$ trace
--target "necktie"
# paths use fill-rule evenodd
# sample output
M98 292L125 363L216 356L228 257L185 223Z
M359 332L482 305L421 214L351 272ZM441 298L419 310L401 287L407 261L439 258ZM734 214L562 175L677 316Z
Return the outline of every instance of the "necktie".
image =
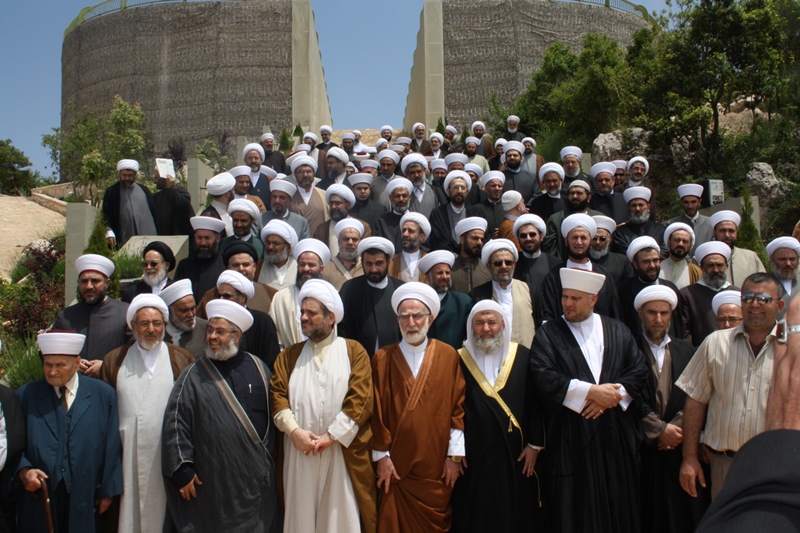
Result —
M69 411L68 410L67 398L66 396L67 390L66 386L62 386L60 387L59 388L61 404L64 409L65 412Z

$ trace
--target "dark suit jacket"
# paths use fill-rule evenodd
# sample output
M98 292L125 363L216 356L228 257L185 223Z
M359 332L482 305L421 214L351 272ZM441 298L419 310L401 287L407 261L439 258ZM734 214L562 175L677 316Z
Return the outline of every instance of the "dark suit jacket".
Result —
M416 144L415 139L412 139L411 148L411 152L416 152L425 155L430 155L433 151L432 147L427 139L423 139L423 140L419 149L416 148Z
M431 230L431 235L429 241L432 250L448 250L456 254L460 252L460 243L452 237L452 232L454 228L447 211L451 209L449 202L435 208L430 216Z
M107 188L104 194L102 209L107 226L111 228L119 240L121 233L121 228L119 216L121 207L121 202L120 193L122 184L118 181ZM147 188L138 183L133 184L142 189L145 195L148 206L155 223L156 218L155 216L153 200L152 196ZM118 242L118 247L125 243Z
M152 294L152 288L144 280L140 279L128 287L125 291L121 299L124 302L129 303L137 296L141 294ZM170 285L173 281L168 278L165 287Z

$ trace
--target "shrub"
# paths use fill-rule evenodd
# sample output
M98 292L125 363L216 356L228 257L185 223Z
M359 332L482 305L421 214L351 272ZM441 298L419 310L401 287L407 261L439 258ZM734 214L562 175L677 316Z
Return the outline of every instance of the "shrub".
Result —
M12 389L17 389L26 384L44 377L42 364L35 335L31 335L21 338L10 338L3 344L3 352L0 362L5 380Z

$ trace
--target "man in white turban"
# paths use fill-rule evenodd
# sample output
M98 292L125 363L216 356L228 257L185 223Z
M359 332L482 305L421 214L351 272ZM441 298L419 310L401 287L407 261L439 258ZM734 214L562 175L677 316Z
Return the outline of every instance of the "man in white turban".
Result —
M292 161L291 166L293 175L297 185L297 190L292 199L289 209L307 220L309 226L309 230L312 234L317 227L330 218L329 208L325 198L325 192L314 185L315 181L314 174L317 168L317 164L312 157L301 155Z
M733 211L724 210L714 213L710 218L710 222L713 229L714 240L724 243L730 247L731 253L727 273L728 281L734 285L741 284L747 276L754 273L766 271L758 255L754 251L736 246L738 238L738 231L741 218L739 214Z
M318 226L312 236L326 244L330 250L333 257L339 254L338 239L334 231L336 224L344 219L358 220L363 227L363 237L368 237L372 235L372 230L367 222L353 218L350 214L350 210L356 202L356 198L352 189L343 184L331 184L325 192L325 196L330 212L330 219Z
M397 177L388 183L385 189L386 196L389 200L390 204L390 211L379 217L375 222L373 229L373 235L385 238L394 243L395 247L395 253L400 253L402 246L402 236L400 228L400 221L405 214L409 209L414 188L410 180L402 177Z
M164 342L185 348L195 359L204 356L206 319L196 316L197 305L192 292L191 282L188 278L171 284L159 294L169 309L169 321L165 328Z
M490 158L494 155L494 151L491 139L487 144L479 137L473 135L466 138L464 144L464 149L463 154L467 156L468 162L477 165L485 173L489 172L490 170L488 163L487 156Z
M470 178L464 171L456 170L447 173L442 185L447 195L449 200L433 210L430 217L431 228L430 245L432 250L448 250L457 254L459 250L459 239L455 231L455 226L466 217L466 199L472 184Z
M563 211L567 194L561 195L561 189L564 176L564 169L559 163L545 163L538 169L538 176L539 186L542 193L534 198L530 203L531 212L539 216L546 222L554 213Z
M398 177L395 172L400 161L400 156L395 152L388 149L384 149L377 153L376 159L379 164L379 172L372 184L371 195L372 199L386 205L386 195L384 195L385 190L389 182Z
M267 209L270 205L269 182L276 176L277 172L286 172L286 166L283 154L279 151L274 152L274 135L265 133L262 137L262 143L250 143L243 148L242 159L246 167L249 184L247 190L243 193L258 197ZM267 156L267 147L269 147L270 152ZM242 172L245 170L240 168L238 172ZM279 158L274 154L280 154Z
M138 161L127 159L119 160L117 165L118 181L106 189L103 198L102 210L107 226L106 238L109 246L115 249L125 244L131 237L139 235L158 235L153 213L154 206L152 196L147 188L136 182L139 166Z
M194 230L193 238L195 251L179 262L174 275L174 280L187 279L191 280L195 298L199 302L205 293L214 286L219 275L225 268L219 249L222 234L225 230L225 224L217 218L206 216L197 216L190 219Z
M316 145L321 149L327 151L333 147L339 147L339 145L331 140L331 136L333 132L331 125L322 125L319 129L319 143Z
M325 176L326 162L326 151L317 146L318 138L313 132L306 132L303 137L303 144L308 145L307 156L313 160L315 164L314 168L315 176L316 178L321 179ZM293 168L291 172L295 172Z
M540 251L546 232L546 225L543 219L537 215L531 214L523 214L517 218L512 227L513 233L520 247L520 255L514 273L514 278L523 281L529 285L532 294L536 294L545 278L551 270L562 262L553 255Z
M283 435L283 487L285 499L284 527L288 531L312 531L319 523L338 531L376 531L376 499L375 480L370 460L372 433L370 422L373 411L373 387L369 356L360 343L337 336L337 325L343 319L344 307L337 290L326 281L313 279L305 283L299 293L300 314L303 334L307 339L288 347L279 355L271 382L271 402L275 413L275 425Z
M455 225L455 231L459 244L459 252L451 271L452 289L457 292L468 293L478 286L491 281L491 275L481 260L481 256L484 243L488 237L487 231L488 225L486 219L476 216L468 216Z
M463 472L464 442L464 405L465 384L457 353L451 346L428 338L428 330L440 312L440 302L435 290L426 284L410 282L397 289L392 296L392 305L403 340L385 347L372 358L375 404L372 421L373 443L372 459L376 462L379 498L378 507L378 531L449 531L453 514L449 499L457 479Z
M262 165L272 169L277 173L286 174L289 172L282 150L276 150L276 141L274 133L263 133L260 138L260 143L264 151L265 158ZM269 188L265 187L265 192L268 196ZM257 190L252 193L261 196ZM258 183L261 183L261 178L259 178Z
M712 309L716 318L718 329L728 329L739 326L743 320L742 309L741 292L737 290L727 290L718 292L712 300Z
M602 274L571 268L562 268L560 272L563 315L554 317L539 328L533 341L531 365L535 395L544 407L547 445L538 458L537 468L542 474L542 506L550 510L544 531L583 531L588 523L592 530L600 532L642 531L640 509L641 480L638 455L641 442L639 404L647 381L646 362L629 329L623 323L593 312L605 280ZM598 479L615 479L614 493L593 483Z
M519 131L520 121L520 117L515 115L510 115L507 117L506 124L507 128L500 138L504 139L508 141L517 141L521 142L525 138L525 134Z
M615 220L617 224L625 223L629 218L627 205L622 194L614 192L614 174L616 170L616 166L612 163L608 162L601 162L592 166L590 170L590 174L594 180L595 191L594 189L590 203L590 207L601 212L605 215Z
M425 138L426 128L424 124L419 121L412 126L412 130L413 137L411 145L411 151L423 155L431 153L432 149L430 142Z
M665 228L663 224L651 220L651 213L653 208L651 203L652 191L646 187L629 187L623 193L623 197L628 207L628 221L614 232L611 252L626 253L629 245L635 239L642 236L649 236L656 240L661 248L666 251L663 240Z
M256 277L257 281L278 290L294 285L297 274L297 266L292 251L298 240L297 234L289 224L282 220L272 220L261 230L261 239L264 244L264 258L258 263Z
M593 178L582 171L582 163L583 151L580 147L574 146L565 146L560 152L560 156L565 173L562 185L562 193L566 194L570 187L573 181L581 180L589 184L591 190L595 189Z
M259 239L261 214L256 204L249 200L243 199L235 199L228 204L228 212L231 218L234 233L222 239L220 246L220 253L224 254L227 248L231 245L237 242L245 242L251 244L256 251L258 258L262 257L264 250L262 241Z
M713 239L713 229L709 217L701 214L699 211L702 206L703 186L699 184L694 184L690 183L681 185L677 187L677 191L680 198L683 213L679 216L669 220L667 226L679 221L691 227L695 235L694 243L689 253L693 254L695 248L700 245Z
M426 158L420 154L410 154L405 157L401 163L401 168L408 180L412 183L413 187L408 210L422 214L426 218L430 217L432 211L441 204L440 197L435 188L428 184L429 167Z
M567 217L580 213L591 217L604 214L603 213L590 208L589 203L592 197L592 191L590 183L581 179L574 179L566 189L562 188L562 195L566 196L563 210L556 212L547 219L547 232L543 245L544 251L558 257L563 261L567 256L567 247L564 240L565 236L562 232L562 223Z
M356 277L365 275L357 250L358 245L364 236L365 228L364 223L352 217L348 217L336 223L334 227L334 237L337 242L337 254L331 254L331 262L323 272L323 278L339 290L345 282Z
M365 166L366 160L361 163L362 171L351 175L348 179L351 185L355 198L355 202L349 212L350 216L357 218L368 224L372 229L378 217L388 212L388 208L384 205L372 198L371 193L373 184L377 177L366 170L370 167ZM373 163L377 163L370 160Z
M680 289L697 282L702 275L701 267L690 261L691 251L695 248L696 234L690 225L682 222L673 222L665 229L664 240L669 252L668 258L662 261L660 278L673 282Z
M239 348L242 334L252 326L253 317L245 307L227 300L214 300L207 305L206 354L182 373L171 394L163 417L162 468L167 488L168 507L175 529L179 531L213 530L218 531L276 531L276 524L280 522L275 469L275 437L269 400L270 369L259 359Z
M487 219L488 225L486 232L487 238L491 238L495 233L504 219L505 214L502 206L501 199L503 194L505 181L505 176L502 172L496 171L488 171L482 176L480 181L485 198L477 203L467 206L467 216L471 217L475 216Z
M427 282L427 277L418 269L418 263L427 253L421 249L423 243L428 240L431 230L431 225L427 218L419 213L409 211L404 214L400 221L401 243L401 252L391 259L389 266L389 276L405 281L416 281Z
M791 295L797 292L798 286L798 271L799 269L798 256L800 256L800 242L793 237L779 237L769 242L766 247L766 251L771 263L771 272L775 274L781 281L783 288L787 295ZM787 305L790 298L786 298Z
M347 152L341 148L333 147L327 150L326 159L326 176L318 182L317 187L323 190L327 190L332 184L349 185L346 179L347 175L344 167L350 162L350 158Z
M213 217L221 220L225 223L225 228L221 235L222 239L234 234L231 216L228 212L228 206L233 200L235 196L234 189L236 185L236 179L228 172L223 172L209 179L206 185L208 195L212 197L212 201L210 205L203 210L199 215Z
M419 267L420 273L426 275L429 284L436 292L440 300L440 312L438 318L430 328L428 334L429 338L441 341L457 349L461 347L466 337L466 321L473 304L472 299L466 294L451 290L452 284L451 272L456 256L448 250L437 250L429 253L419 261Z
M271 209L261 215L261 228L265 227L272 220L281 220L293 228L298 239L310 238L311 234L309 227L309 222L302 216L290 210L293 197L296 195L298 188L292 177L276 178L269 183L270 195Z
M634 271L630 261L627 259L626 255L610 251L613 235L617 228L617 224L615 220L609 217L602 215L596 215L591 218L595 221L597 228L596 233L592 240L589 257L593 264L599 265L606 270L606 275L611 278L616 286L619 286L622 282L630 277L634 276Z

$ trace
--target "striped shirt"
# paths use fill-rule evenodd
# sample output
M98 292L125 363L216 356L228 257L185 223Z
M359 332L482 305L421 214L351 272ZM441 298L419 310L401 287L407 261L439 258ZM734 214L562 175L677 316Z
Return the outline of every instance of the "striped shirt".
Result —
M675 384L694 400L708 405L706 425L701 441L712 449L723 451L736 451L751 438L765 430L767 400L772 379L775 336L775 330L767 336L767 341L757 355L753 354L748 335L744 330L744 324L735 328L713 332L703 342Z

